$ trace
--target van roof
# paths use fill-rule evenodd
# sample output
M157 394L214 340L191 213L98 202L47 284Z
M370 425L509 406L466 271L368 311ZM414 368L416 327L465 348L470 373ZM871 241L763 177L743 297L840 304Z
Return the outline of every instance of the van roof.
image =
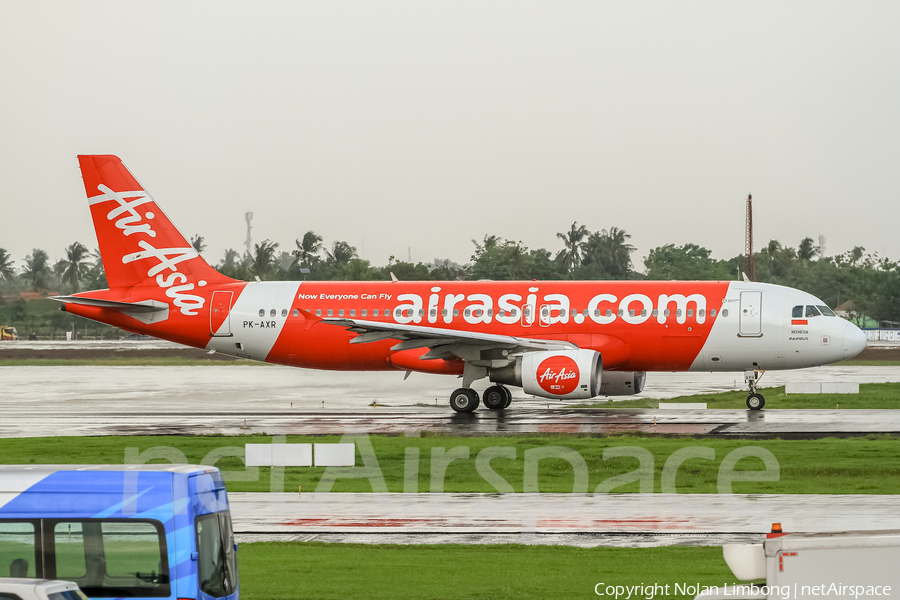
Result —
M218 467L210 466L183 464L144 464L122 465L97 465L75 464L62 464L50 465L24 464L22 465L0 465L0 474L25 472L30 473L48 473L64 471L117 471L146 472L169 472L185 474L218 471Z

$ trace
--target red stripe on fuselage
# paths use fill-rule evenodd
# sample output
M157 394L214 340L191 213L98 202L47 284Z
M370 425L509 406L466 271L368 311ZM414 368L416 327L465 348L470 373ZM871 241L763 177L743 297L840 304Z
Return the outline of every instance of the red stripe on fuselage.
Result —
M622 370L688 370L706 341L716 317L710 317L710 309L720 309L728 288L728 282L588 282L304 282L292 307L326 316L390 322L407 321L413 325L532 338L568 340L581 347L596 349L604 355L604 367ZM311 323L302 314L298 317L289 317L267 360L273 362L313 368L345 370L378 370L391 368L387 360L396 339L364 344L348 344L355 334L341 327L317 322ZM512 324L500 322L498 313L501 297L521 311L524 305L533 305L537 315L532 325L523 325L521 316ZM597 323L591 313L578 324L572 311L583 312L599 294L610 294L616 301L606 299L597 305L603 321L609 309L617 316L610 323ZM674 300L667 305L670 313L662 324L651 312L666 310L659 305L661 295L688 297L695 294L703 298L700 307L695 301L681 304L682 318L677 316L678 303ZM550 317L560 321L543 326L538 319L544 305L555 307ZM466 319L465 311L489 306L494 314ZM398 307L416 311L414 318L394 316ZM441 312L446 308L460 310L447 324ZM700 323L698 308L704 309L704 322ZM384 318L384 309L391 310L391 316ZM565 318L559 311L567 305ZM635 317L627 316L630 309L635 311ZM436 317L430 315L432 307L436 309ZM617 315L621 308L626 316ZM372 316L376 308L380 316Z

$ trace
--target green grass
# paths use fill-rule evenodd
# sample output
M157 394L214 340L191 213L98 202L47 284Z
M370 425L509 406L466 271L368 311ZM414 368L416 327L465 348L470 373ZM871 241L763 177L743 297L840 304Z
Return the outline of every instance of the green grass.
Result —
M786 394L784 386L760 389L766 400L765 410L780 409L836 409L839 402L841 409L900 409L900 383L875 383L871 384L860 384L860 394ZM634 408L658 408L660 402L669 403L706 403L709 409L746 409L747 390L684 396L663 400L642 398L618 401L608 401L586 405L577 405L577 408L613 408L617 409Z
M583 548L560 546L489 545L371 545L288 542L240 544L238 554L242 599L333 599L356 598L401 600L406 599L498 599L597 598L594 589L599 582L608 585L669 585L668 593L657 592L657 598L692 598L698 592L676 593L675 584L709 586L738 583L724 561L721 548L703 547L614 548L607 547ZM644 600L648 595L632 596Z
M496 488L483 478L476 468L476 456L488 447L515 453L515 458L494 457L489 466L517 492L523 491L525 451L553 446L572 449L584 459L588 476L587 491L592 492L606 479L638 470L639 459L627 456L602 460L604 450L623 446L648 450L653 458L652 470L646 470L646 482L652 476L654 491L661 492L661 475L666 461L681 448L698 447L713 450L715 459L690 458L677 470L676 489L678 493L716 493L719 469L725 456L733 451L750 447L772 452L780 469L779 481L736 482L732 489L738 493L900 494L900 438L884 435L839 439L793 440L738 440L646 437L636 436L586 437L562 435L531 435L515 437L480 437L470 438L427 436L420 438L373 436L357 438L357 468L337 470L341 474L364 474L362 452L369 442L388 491L440 492L438 462L432 460L432 455L443 456L445 452L468 453L469 459L453 460L446 468L443 484L444 492L496 492ZM260 435L225 437L142 436L68 437L0 439L0 463L11 464L60 463L123 464L127 447L135 448L132 455L149 450L168 453L173 462L212 463L209 452L229 446L239 455L222 458L215 464L223 471L244 471L242 458L244 443L270 443L272 438ZM572 492L575 476L569 461L552 457L538 462L538 490L542 492ZM300 484L305 491L316 491L326 469L322 468L286 467L283 491L295 491ZM257 481L226 480L230 491L270 491L270 468L260 468ZM338 478L331 491L366 492L374 490L370 479ZM408 448L418 450L419 461L411 460L409 465L418 465L417 486L404 489L405 452ZM746 457L736 464L736 470L763 470L763 462L759 458ZM287 442L337 442L338 436L311 437L288 436ZM638 492L640 484L636 481L611 490L618 492Z

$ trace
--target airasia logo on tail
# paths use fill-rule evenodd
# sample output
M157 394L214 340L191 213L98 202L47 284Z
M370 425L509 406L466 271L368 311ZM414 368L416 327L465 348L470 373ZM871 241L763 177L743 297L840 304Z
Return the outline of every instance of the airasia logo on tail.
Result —
M184 315L196 316L205 303L205 297L189 293L195 289L195 284L188 281L188 276L179 271L178 263L200 256L193 247L173 248L157 248L145 240L140 240L136 243L142 250L122 256L121 261L125 264L141 260L157 261L147 270L147 277L153 279ZM155 238L157 234L148 222L156 216L148 210L142 215L136 208L146 203L152 202L152 198L144 191L134 191L116 192L102 184L97 187L103 194L90 198L91 205L106 201L113 200L116 204L105 216L126 236L137 234ZM201 279L197 284L202 287L208 283Z
M555 395L566 395L576 390L580 378L578 367L574 360L566 356L552 356L541 362L536 371L537 383L543 390Z

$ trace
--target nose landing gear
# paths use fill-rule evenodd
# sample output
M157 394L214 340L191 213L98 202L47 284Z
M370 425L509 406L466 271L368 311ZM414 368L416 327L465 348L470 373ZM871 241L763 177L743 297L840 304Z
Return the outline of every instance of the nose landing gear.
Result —
M746 404L749 410L759 410L763 408L765 404L765 399L763 395L757 392L758 383L765 371L757 369L753 371L745 371L745 382L748 386L750 393L747 399Z

